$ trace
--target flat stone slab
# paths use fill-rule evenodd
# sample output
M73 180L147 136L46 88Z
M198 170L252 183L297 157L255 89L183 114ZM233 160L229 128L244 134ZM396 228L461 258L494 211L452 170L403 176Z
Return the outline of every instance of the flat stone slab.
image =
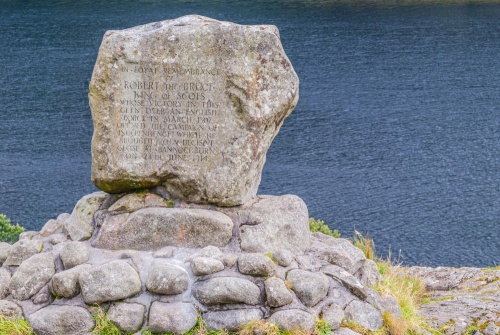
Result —
M119 31L108 31L103 38L90 84L89 98L95 130L92 141L92 180L98 188L110 193L117 193L135 189L163 185L173 197L196 203L209 203L221 206L232 206L245 203L256 195L267 150L286 117L291 113L298 100L298 78L283 50L277 27L267 25L245 26L194 15L190 15L173 20L158 22Z
M168 246L175 246L199 248L211 245L216 246L223 246L227 244L232 236L233 221L227 216L219 212L201 209L159 208L145 208L129 214L120 214L120 220L113 219L115 216L110 216L104 222L98 236L93 245L99 248L116 250L123 249L153 250Z

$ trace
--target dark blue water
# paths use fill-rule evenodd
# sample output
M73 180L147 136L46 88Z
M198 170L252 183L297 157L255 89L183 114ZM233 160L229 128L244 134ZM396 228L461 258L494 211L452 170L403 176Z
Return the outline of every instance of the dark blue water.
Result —
M66 1L0 1L0 212L30 229L39 229L47 220L71 209L79 198L95 190L90 181L90 143L93 129L87 98L87 87L102 36L107 29L119 29L194 13L244 24L274 24L279 27L284 47L301 80L300 101L295 111L286 121L269 152L260 190L264 194L295 193L305 199L312 217L323 219L346 237L352 236L354 229L374 236L379 254L386 256L390 249L393 256L408 264L467 266L500 265L500 2L418 5L410 3L396 5L392 2L278 1Z

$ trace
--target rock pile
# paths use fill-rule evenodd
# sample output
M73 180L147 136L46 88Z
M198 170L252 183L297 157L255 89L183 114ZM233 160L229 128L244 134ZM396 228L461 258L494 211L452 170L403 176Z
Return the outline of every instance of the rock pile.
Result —
M37 334L79 334L91 331L94 326L92 306L100 305L106 310L111 321L127 332L138 332L146 327L155 332L184 333L194 326L199 315L211 328L235 330L250 321L266 319L286 329L300 327L310 331L314 329L316 318L322 318L336 330L344 318L351 319L371 330L382 327L382 312L400 313L397 305L391 297L383 298L371 288L380 278L375 265L348 241L308 231L307 208L297 196L260 197L250 204L231 208L198 205L162 198L159 187L147 192L111 195L100 192L89 195L80 200L71 214L61 214L57 219L48 221L40 232L25 232L15 245L0 244L0 315L26 317ZM168 215L184 211L199 211L202 218L208 220L216 216L226 217L230 224L221 219L222 230L180 229L173 234L154 228L155 212ZM135 242L132 247L118 248L101 248L107 224L119 227L125 244L135 234L138 241L151 241L149 245ZM207 242L200 246L185 241L205 240L207 234L216 236L217 246ZM152 214L133 225L126 223L143 212ZM282 221L273 221L275 212L281 212ZM171 239L165 239L164 234L170 235Z
M300 328L312 332L316 318L322 318L337 330L345 317L371 330L381 328L383 311L400 312L393 298L383 298L370 287L380 280L376 266L348 241L309 232L307 206L297 196L256 196L267 148L298 100L298 79L281 46L278 30L272 26L242 26L198 16L187 17L155 23L120 31L107 32L102 42L90 85L90 102L95 129L92 144L92 173L94 184L104 191L85 196L77 203L72 213L47 222L40 232L26 232L15 245L0 244L0 315L27 318L38 335L89 333L94 327L93 306L99 305L106 310L110 320L125 332L137 332L147 327L154 332L184 333L194 326L199 316L210 328L234 330L251 321L266 319L286 329Z

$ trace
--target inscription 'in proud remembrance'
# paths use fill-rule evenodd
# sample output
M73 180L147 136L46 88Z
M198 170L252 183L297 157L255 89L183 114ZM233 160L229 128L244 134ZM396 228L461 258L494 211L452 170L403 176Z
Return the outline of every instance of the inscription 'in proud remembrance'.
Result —
M153 161L157 162L170 161L185 161L202 162L207 160L207 156L219 153L215 133L221 125L218 121L222 120L221 109L221 101L213 99L221 93L221 75L218 69L211 70L192 68L161 67L121 66L119 70L120 81L122 96L115 100L115 105L119 112L119 120L117 126L119 138L119 151L123 158ZM161 78L148 80L143 78Z

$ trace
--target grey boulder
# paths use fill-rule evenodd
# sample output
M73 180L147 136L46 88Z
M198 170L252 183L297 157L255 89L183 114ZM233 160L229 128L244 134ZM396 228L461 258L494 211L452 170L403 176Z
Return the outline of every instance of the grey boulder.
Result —
M250 281L245 279L233 277L216 277L201 283L193 289L193 294L195 298L205 305L235 304L240 303L251 305L256 305L259 303L260 291L259 287Z
M256 253L242 253L238 258L238 268L240 273L249 275L254 276L272 276L275 272L276 267L272 260L264 254Z
M8 295L9 293L9 286L11 277L11 273L6 269L4 268L0 268L0 299L2 299Z
M76 266L84 263L89 260L90 252L88 248L84 243L80 242L70 242L65 245L61 250L59 255L64 267L66 270L72 268Z
M129 332L135 332L139 330L142 326L144 322L144 317L146 310L145 306L141 304L137 303L114 303L109 309L107 313L109 320L119 327L122 331Z
M270 322L277 325L281 329L293 331L297 331L300 328L302 331L311 332L314 330L316 324L315 319L312 315L304 311L297 309L289 309L275 312L269 319Z
M290 271L287 276L287 280L291 282L293 290L304 305L310 307L314 306L327 296L330 283L328 278L323 274L297 269Z
M348 288L352 293L364 301L367 298L368 294L365 288L358 279L340 267L335 265L329 265L322 268L321 271L327 275L333 278L342 283L344 287Z
M268 305L271 307L280 307L292 303L293 299L292 295L286 286L282 279L274 277L270 277L265 282L265 289L267 300Z
M15 303L11 301L7 300L0 300L0 316L6 317L9 318L21 318L23 317L23 313L21 307Z
M241 222L239 230L241 249L246 252L275 252L279 250L287 250L293 253L302 253L310 246L310 237L307 206L300 198L294 195L284 195L282 196L260 196L258 202L247 208L239 210L238 215Z
M104 222L97 238L93 243L95 247L115 250L122 249L154 250L167 246L173 246L197 248L204 247L211 245L218 246L223 246L227 244L232 236L233 221L227 216L216 211L201 209L169 208L145 208L126 215L122 215L120 221L110 216Z
M29 316L28 320L32 328L37 335L57 335L61 334L68 335L79 335L88 334L95 327L95 323L90 313L86 309L77 306L63 305L51 305L37 311Z
M18 269L11 278L9 287L13 298L19 300L25 300L30 298L36 294L42 287L46 285L55 273L55 266L52 253L44 253L42 254L37 254L24 261L19 267Z
M57 297L63 297L68 299L72 298L76 296L80 293L79 277L82 272L87 271L92 267L88 264L83 265L77 266L68 270L64 271L58 273L53 276L49 286L50 288L50 292Z
M191 269L193 273L198 276L202 276L212 274L224 270L224 263L220 260L214 258L208 257L196 257L191 260Z
M375 331L383 326L383 321L381 312L377 309L368 303L357 300L353 300L345 309L345 314L347 318L366 328L371 331Z
M242 309L238 310L218 311L207 312L203 314L203 318L210 329L218 329L216 330L224 329L230 331L235 331L239 330L242 326L252 321L259 320L263 319L263 312L258 309Z
M10 249L9 254L4 264L6 266L18 266L24 261L36 254L41 252L43 245L42 241L37 240L23 239L15 243Z
M0 242L0 266L3 264L8 257L10 252L10 250L12 247L12 245L6 242Z
M104 35L90 84L89 99L95 130L92 140L92 180L97 187L109 193L115 193L161 185L174 197L192 203L209 203L221 206L233 206L246 203L256 195L267 150L286 117L291 113L298 100L298 78L283 50L277 27L264 25L245 26L190 14L176 19L120 30L109 31ZM136 91L155 97L136 107L141 115L152 116L139 119L127 109L127 103ZM183 112L188 106L190 114L172 114L169 108Z
M80 199L75 206L69 218L66 219L63 224L63 231L70 236L73 241L80 241L89 239L92 235L94 227L93 217L95 212L99 209L101 205L107 197L106 193L100 192L95 192Z
M356 247L347 239L337 238L331 237L319 232L317 232L312 235L317 239L311 246L311 250L317 258L327 261L332 264L339 266L351 274L353 274L361 268L366 259L362 251Z
M189 283L189 277L186 270L163 259L155 259L149 271L146 284L148 291L158 294L167 295L171 295L183 293L188 289Z
M148 327L151 331L157 333L163 333L167 332L177 334L183 334L190 330L196 324L197 312L195 308L192 304L179 302L175 303L164 303L156 301L150 307Z
M125 261L115 260L92 268L81 273L79 277L79 282L84 301L88 304L97 304L109 301L119 300L134 296L140 292L142 284L139 276L136 270Z

